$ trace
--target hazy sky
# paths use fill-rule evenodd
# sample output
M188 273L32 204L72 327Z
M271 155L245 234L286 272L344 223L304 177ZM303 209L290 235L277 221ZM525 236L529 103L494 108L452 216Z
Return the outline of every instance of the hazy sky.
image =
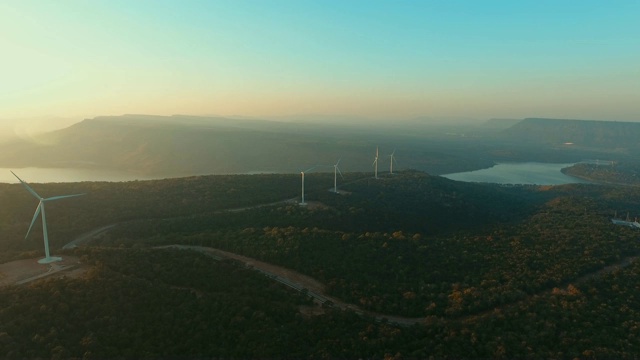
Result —
M87 117L133 113L162 114L204 114L266 116L301 114L342 114L390 118L419 116L488 118L493 117L552 117L619 120L640 120L640 1L590 0L495 0L424 0L402 1L346 0L325 1L289 0L221 1L163 0L58 0L2 0L0 10L0 119L27 117Z

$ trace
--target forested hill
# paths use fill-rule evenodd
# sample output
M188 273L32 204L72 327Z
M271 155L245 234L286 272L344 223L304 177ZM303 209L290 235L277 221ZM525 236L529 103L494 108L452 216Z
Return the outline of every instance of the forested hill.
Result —
M289 200L299 194L300 179L298 174L211 176L117 183L98 182L31 184L40 195L86 193L83 197L47 204L48 231L53 254L78 258L81 272L19 286L0 287L0 358L355 358L638 358L640 297L635 286L640 272L638 230L612 224L608 217L616 211L633 213L640 203L640 188L577 184L558 186L507 186L463 183L412 171L373 178L370 173L347 173L339 183L340 194L327 191L334 181L332 173L309 173L305 185L308 207ZM403 327L327 303L316 307L302 292L289 291L273 280L232 261L217 261L194 251L157 248L175 244L216 248L289 269L317 280L327 295L378 316L403 316L421 319L415 326ZM36 201L18 184L0 184L0 203L12 205L0 208L0 263L20 258L35 258L42 255L42 229L37 223L28 239L24 239ZM117 225L71 251L59 248L77 235L111 224Z
M608 148L613 150L626 148L631 149L638 147L638 138L640 138L640 123L630 122L600 121L534 118L527 118L503 131L503 134L514 140L541 143L553 145L562 145L570 142L576 147Z
M185 233L198 229L198 221L193 221L192 216L203 216L206 226L224 227L241 226L288 226L293 224L306 227L322 226L337 231L391 231L404 230L428 234L445 233L462 228L474 228L497 222L513 221L535 210L535 205L545 200L544 194L496 185L464 183L412 171L407 171L375 180L366 173L345 173L338 183L345 196L337 196L327 190L333 185L333 173L309 173L305 180L306 200L314 202L319 201L334 210L317 212L313 218L289 216L275 217L248 216L240 212L232 220L211 214L229 209L249 207L292 199L291 205L300 200L300 174L276 174L205 176L146 181L31 184L38 193L46 197L56 194L83 193L87 195L69 201L53 202L47 205L47 217L51 247L57 249L82 233L107 225L142 220L157 219L186 218ZM37 202L18 184L0 184L0 203L13 205L0 208L0 261L12 251L38 250L42 246L41 228L37 222L27 240L23 239Z
M350 196L331 199L330 194L320 194L319 199L326 203L349 210L350 215L344 219L339 219L338 223L342 222L342 229L365 231L393 231L400 230L432 234L464 229L476 229L497 223L502 223L519 220L535 211L536 207L547 199L545 194L532 191L526 187L505 187L495 184L482 184L459 182L419 172L407 171L392 177L387 177L378 181L369 179L344 185L342 188L350 192Z

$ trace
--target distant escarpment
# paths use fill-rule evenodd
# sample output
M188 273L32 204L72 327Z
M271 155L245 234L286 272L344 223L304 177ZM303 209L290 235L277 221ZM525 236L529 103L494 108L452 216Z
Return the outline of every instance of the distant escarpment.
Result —
M402 130L377 130L372 127L354 127L320 124L289 123L276 121L179 115L173 116L124 115L88 119L64 129L42 135L35 139L14 141L0 146L0 167L46 167L51 168L74 167L90 167L123 170L135 174L164 177L210 174L253 173L295 173L317 165L314 171L333 171L333 164L342 159L340 164L342 172L373 171L372 163L378 147L380 156L380 171L390 168L389 155L396 149L396 170L411 168L439 174L492 166L492 161L475 156L469 157L467 153L475 154L473 145L452 144L443 154L440 143L401 134Z
M503 131L503 134L514 140L532 143L539 143L547 145L566 146L589 148L607 149L612 152L626 152L631 149L639 148L638 140L640 136L640 123L630 122L600 121L557 119L533 118L527 118Z
M500 130L506 129L513 126L518 123L522 121L524 119L514 119L496 118L492 118L483 123L482 126L484 128Z

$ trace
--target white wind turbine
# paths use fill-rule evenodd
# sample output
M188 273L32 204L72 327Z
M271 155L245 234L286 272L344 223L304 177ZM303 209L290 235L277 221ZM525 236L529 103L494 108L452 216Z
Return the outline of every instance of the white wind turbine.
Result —
M333 192L336 193L338 193L337 188L337 174L339 173L343 179L343 176L339 168L338 169L338 164L339 164L341 160L340 158L334 166L333 164L334 170L334 188Z
M301 172L301 202L298 204L303 206L308 204L305 201L304 181L305 179L305 172L308 172L316 168L318 166L314 166L310 168Z
M26 189L30 193L39 200L39 202L25 238L27 238L39 214L41 213L42 221L44 242L45 252L45 258L38 260L38 263L45 264L63 260L59 257L50 257L48 238L46 218L45 211L45 202L56 200L84 195L85 194L80 194L56 196L48 198L43 198L34 191L26 182L19 178L12 170L11 172L20 182Z
M395 148L390 156L389 154L390 160L390 173L392 176L393 172L393 163L395 159L394 153L395 155Z
M378 147L376 147L376 154L373 163L374 169L375 167L374 174L375 179L378 179L377 171L378 169Z

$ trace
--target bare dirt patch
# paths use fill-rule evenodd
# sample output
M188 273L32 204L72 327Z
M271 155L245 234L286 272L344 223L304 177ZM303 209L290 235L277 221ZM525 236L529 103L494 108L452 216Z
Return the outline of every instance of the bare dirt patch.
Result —
M78 258L71 256L64 256L62 261L48 264L40 264L37 262L40 258L13 261L8 263L0 264L0 286L4 286L18 284L24 284L33 281L52 276L60 276L81 277L87 269L79 266Z
M306 317L310 317L322 315L326 313L326 309L320 306L316 305L317 306L299 306L299 311L302 315Z
M325 203L314 201L308 201L306 207L311 210L324 210L329 208L324 204Z
M247 266L257 268L282 277L301 284L309 290L320 293L324 293L325 289L325 285L314 279L286 268L267 263L230 252L211 248L203 248L208 252L227 258L235 259L243 263Z
M83 278L89 269L90 267L82 265L81 266L75 267L74 268L59 272L51 276L61 277L64 277L74 279L78 279Z

